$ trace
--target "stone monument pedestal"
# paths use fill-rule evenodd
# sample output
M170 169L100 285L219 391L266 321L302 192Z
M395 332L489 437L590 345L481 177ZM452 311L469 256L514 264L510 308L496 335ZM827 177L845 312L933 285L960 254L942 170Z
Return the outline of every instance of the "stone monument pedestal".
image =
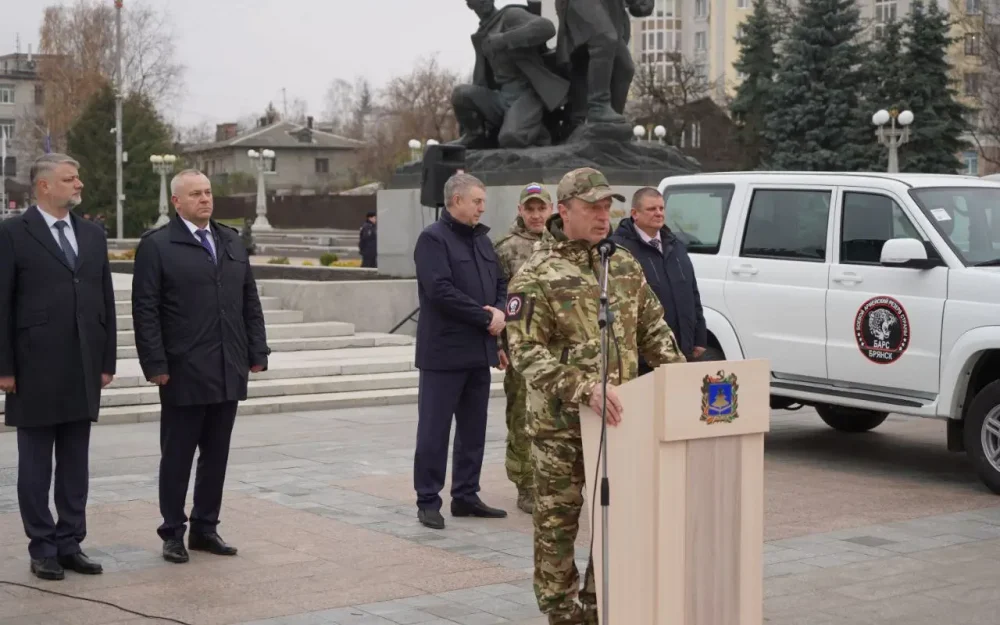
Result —
M567 172L580 167L592 167L602 171L616 191L628 198L642 186L657 187L665 177L700 172L699 163L666 144L594 138L589 140L584 132L579 141L544 148L477 150L467 152L465 171L482 180L487 187L486 211L481 222L491 227L490 237L494 240L506 232L516 217L520 190L530 182L542 183L549 190L555 204L557 184ZM422 230L436 219L436 209L420 205L422 162L416 161L398 168L390 183L377 194L377 210L379 223L378 266L381 275L399 278L415 278L413 255L416 240ZM618 220L628 215L629 207L616 202L612 209L612 228L616 227Z

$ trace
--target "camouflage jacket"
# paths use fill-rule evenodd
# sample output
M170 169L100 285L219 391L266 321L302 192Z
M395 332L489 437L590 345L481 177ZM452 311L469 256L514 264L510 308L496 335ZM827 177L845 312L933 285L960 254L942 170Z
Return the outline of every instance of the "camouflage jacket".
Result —
M551 218L538 246L509 285L506 311L511 363L525 377L528 387L529 432L532 436L546 438L579 438L579 406L589 404L592 386L601 381L599 307L601 267L597 251L585 241L569 241L562 231L562 219L557 215ZM651 366L685 361L669 326L664 322L662 306L646 282L641 266L627 250L619 248L610 260L608 294L613 319L608 358L609 385L619 385L637 377L639 352Z
M533 233L526 228L522 219L519 215L510 231L495 243L495 248L505 277L509 282L527 259L531 256L535 243L541 239L541 235Z

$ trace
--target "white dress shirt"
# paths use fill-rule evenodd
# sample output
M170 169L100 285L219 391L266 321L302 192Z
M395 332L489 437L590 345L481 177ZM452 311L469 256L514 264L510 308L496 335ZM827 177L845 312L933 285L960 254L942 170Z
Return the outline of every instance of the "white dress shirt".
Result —
M655 236L651 237L644 231L637 227L635 228L639 235L642 240L647 244L651 245L656 248L662 252L662 243L660 235L660 231L657 231ZM658 242L658 245L653 245L651 242L654 240Z
M201 244L201 239L197 233L200 228L191 222L181 217L181 219L191 232L195 239ZM208 242L216 257L218 256L213 232L210 224L203 229L209 232Z
M59 221L65 222L69 226L64 229L65 235L69 242L74 252L79 255L78 245L70 215L68 213L60 220L38 207L38 209L46 223L50 232L53 236L57 245L61 250L61 245L59 237L59 229L54 226Z

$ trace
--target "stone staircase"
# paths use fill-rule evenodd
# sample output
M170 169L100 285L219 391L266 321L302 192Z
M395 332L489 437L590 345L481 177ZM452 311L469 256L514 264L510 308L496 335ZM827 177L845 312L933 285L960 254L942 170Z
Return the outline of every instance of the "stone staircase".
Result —
M338 322L305 323L302 311L282 309L280 298L261 296L271 351L268 371L250 374L248 399L240 404L239 414L243 415L417 403L418 373L414 366L414 338L404 335L355 331L353 324ZM114 275L118 329L118 361L116 378L102 393L100 424L132 423L159 420L159 389L144 379L136 355L132 326L130 276ZM493 370L492 396L502 396L503 371ZM4 398L0 395L0 413L4 412Z

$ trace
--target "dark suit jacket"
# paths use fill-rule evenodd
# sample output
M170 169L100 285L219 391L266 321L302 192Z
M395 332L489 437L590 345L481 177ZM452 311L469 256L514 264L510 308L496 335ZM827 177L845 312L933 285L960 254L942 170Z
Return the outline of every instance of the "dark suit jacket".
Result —
M499 364L497 338L487 332L493 316L482 307L489 305L503 311L505 307L507 285L492 244L487 235L489 228L481 224L474 228L457 222L445 209L438 221L424 229L417 239L414 255L418 284L419 312L416 342L416 367L420 369L449 370L495 367Z
M15 376L16 393L6 395L5 424L16 427L47 426L76 421L97 421L101 394L101 373L116 373L116 322L114 293L105 234L100 226L72 215L71 220L78 247L77 265L72 269L37 206L31 207L20 216L0 221L0 377Z
M175 405L201 405L246 399L250 366L266 366L270 351L267 346L263 312L246 250L236 230L211 221L219 264L213 264L210 255L179 217L175 216L166 226L146 233L137 248L133 276L132 311L138 355L143 372L147 379L164 374L170 375L169 383L160 387L161 403Z
M690 359L695 346L707 347L707 328L693 264L684 244L665 225L660 232L663 249L662 253L643 241L637 231L633 218L628 217L621 220L613 238L617 244L627 249L641 264L647 281L664 308L664 319L671 328L682 352Z

